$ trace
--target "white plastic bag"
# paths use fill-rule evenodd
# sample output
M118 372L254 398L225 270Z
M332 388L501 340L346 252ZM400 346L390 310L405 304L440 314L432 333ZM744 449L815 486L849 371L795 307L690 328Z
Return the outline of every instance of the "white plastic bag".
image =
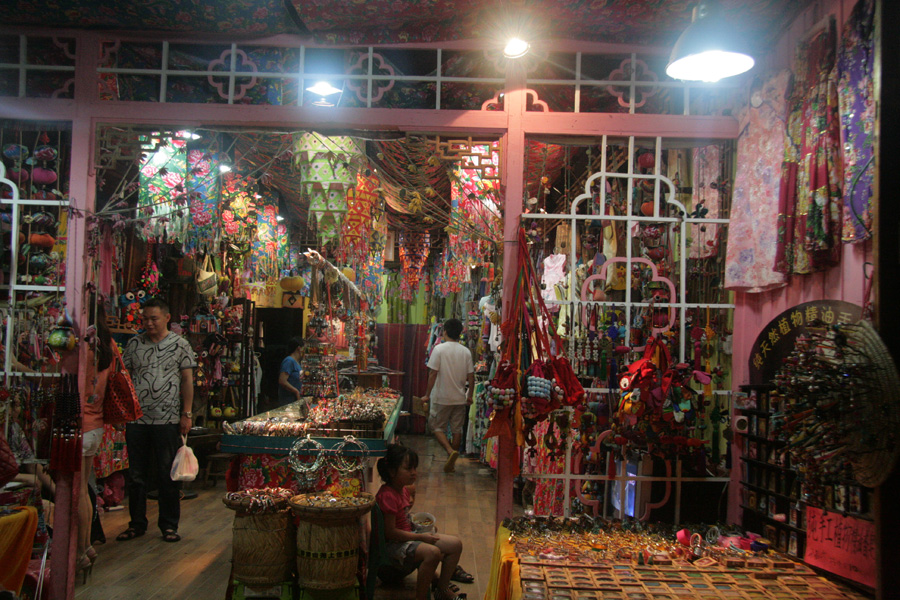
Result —
M194 454L192 449L186 444L186 436L182 436L185 444L177 451L171 467L170 476L173 481L193 481L196 477L199 471L199 467L197 459Z

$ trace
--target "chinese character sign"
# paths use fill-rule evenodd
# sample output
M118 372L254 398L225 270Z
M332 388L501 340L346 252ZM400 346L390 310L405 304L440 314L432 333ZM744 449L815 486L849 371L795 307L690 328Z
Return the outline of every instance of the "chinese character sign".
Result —
M861 306L837 300L820 300L797 305L783 312L774 318L759 331L749 358L749 384L754 385L771 383L783 363L783 359L789 356L799 335L807 333L810 328L825 327L842 323L855 323L861 318Z
M811 506L807 508L807 546L804 560L809 564L821 568L838 575L875 588L875 528L873 522L842 515L838 513L825 511Z

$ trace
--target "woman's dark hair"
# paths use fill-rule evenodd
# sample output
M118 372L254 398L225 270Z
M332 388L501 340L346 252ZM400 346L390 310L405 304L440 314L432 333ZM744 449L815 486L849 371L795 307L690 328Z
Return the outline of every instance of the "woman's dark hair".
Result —
M89 316L89 324L95 325L96 329L98 342L96 347L97 361L97 370L100 371L104 370L112 364L113 359L113 355L111 347L112 339L111 333L106 321L106 313L102 302L96 302L96 310L93 304L88 308Z
M303 347L304 343L304 338L300 336L294 336L289 340L288 345L289 353L293 353L298 347Z
M379 459L377 463L378 474L385 483L390 484L394 474L396 474L397 470L404 465L408 468L414 468L418 466L419 459L417 453L411 448L398 444L391 444L386 447L385 456Z

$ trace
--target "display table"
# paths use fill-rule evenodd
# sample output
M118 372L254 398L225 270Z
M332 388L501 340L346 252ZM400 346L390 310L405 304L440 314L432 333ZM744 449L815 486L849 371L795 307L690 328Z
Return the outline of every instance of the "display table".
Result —
M305 437L305 434L295 435L226 433L221 437L221 451L242 454L263 454L286 455L298 438ZM360 442L365 443L369 450L369 457L383 457L386 447L393 439L402 404L401 398L396 398L394 406L386 420L382 434L377 437L355 436ZM331 449L343 440L343 436L363 431L352 427L324 431L315 427L308 429L309 434L326 449ZM262 422L294 418L301 422L299 405L304 401L294 403L251 417L245 421Z
M398 395L390 399L391 405L384 403L386 416L383 427L376 436L371 433L377 430L360 421L342 420L329 427L305 422L300 406L303 401L286 405L232 425L232 430L225 433L221 440L221 451L233 453L238 455L232 465L233 477L226 478L229 491L259 487L283 487L291 489L298 493L302 491L285 459L296 441L309 435L327 451L342 443L345 435L352 435L367 447L369 460L366 476L357 483L364 489L371 477L374 460L384 455L386 446L393 441L403 399ZM322 470L315 485L315 489L326 489L339 481L339 475L332 467ZM361 452L352 447L347 453L351 456Z
M830 600L862 600L866 596L823 577L802 563L777 553L759 554L723 551L717 559L706 557L691 562L682 558L665 560L658 554L660 564L647 564L640 549L630 556L626 553L620 558L611 558L608 553L619 541L611 539L617 534L546 532L517 539L508 528L500 527L496 537L490 579L484 600L518 600L527 598L537 600L603 600L607 599L678 600L693 598L708 600L738 600L779 598L797 600L826 598ZM634 532L619 532L625 541L621 548L637 539Z

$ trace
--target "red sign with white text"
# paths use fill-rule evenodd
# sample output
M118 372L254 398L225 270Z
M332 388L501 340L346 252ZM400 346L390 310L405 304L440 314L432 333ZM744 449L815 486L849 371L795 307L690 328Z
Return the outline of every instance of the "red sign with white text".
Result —
M838 575L874 588L876 584L875 563L875 528L873 522L847 516L813 507L807 507L807 539L804 559L808 564L821 568Z

